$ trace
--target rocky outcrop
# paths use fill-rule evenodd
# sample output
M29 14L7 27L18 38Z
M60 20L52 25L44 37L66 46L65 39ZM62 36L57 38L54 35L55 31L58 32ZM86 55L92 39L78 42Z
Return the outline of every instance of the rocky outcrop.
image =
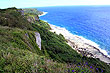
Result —
M35 32L36 42L36 43L40 49L41 51L41 38L39 33L37 32Z
M35 19L35 21L39 21L40 20L38 15L34 17Z
M26 15L27 20L32 23L36 23L35 22L40 20L38 15L36 14L37 15L31 14L29 15L31 16L28 16ZM18 10L21 14L21 15L25 16L25 13L24 15L25 11L21 9L19 10Z
M75 50L79 53L83 55L84 56L96 58L98 58L102 61L106 63L110 63L110 58L102 53L99 49L100 48L98 48L86 43L82 44L84 46L80 46L80 45L76 43L75 44L73 40L68 40L67 38L68 44L69 45Z
M21 15L24 15L24 10L20 9L17 11L21 12Z
M34 23L35 23L35 22L40 20L37 14L36 16L32 17L30 15L27 19L29 22Z

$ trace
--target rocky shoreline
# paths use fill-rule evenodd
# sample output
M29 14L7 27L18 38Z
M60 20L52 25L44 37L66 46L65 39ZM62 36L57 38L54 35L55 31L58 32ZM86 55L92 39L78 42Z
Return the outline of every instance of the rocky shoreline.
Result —
M62 34L65 38L67 40L67 44L69 45L75 50L79 53L81 53L81 54L86 56L89 57L98 58L102 61L106 63L110 63L110 57L106 56L108 55L103 54L107 52L105 50L101 50L96 43L95 43L80 36L74 35L64 28L63 28L50 24L50 26L52 30L49 31L54 32L57 34Z

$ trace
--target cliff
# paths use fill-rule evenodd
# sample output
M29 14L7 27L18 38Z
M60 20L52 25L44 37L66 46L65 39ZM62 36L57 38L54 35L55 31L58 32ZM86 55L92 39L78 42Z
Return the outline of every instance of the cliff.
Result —
M36 43L40 49L41 51L41 38L39 33L37 32L35 32L36 42Z

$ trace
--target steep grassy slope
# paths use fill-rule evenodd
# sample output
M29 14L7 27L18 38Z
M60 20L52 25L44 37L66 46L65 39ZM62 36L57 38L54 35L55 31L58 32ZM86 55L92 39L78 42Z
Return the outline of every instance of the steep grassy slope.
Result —
M23 49L27 49L38 54L40 54L40 50L37 45L36 42L35 36L33 35L35 35L34 31L22 30L23 29L13 28L0 26L0 39L1 37L0 42L0 49L3 48L1 49L5 48L3 49L8 48L13 48L11 49L16 48Z
M45 73L43 72L48 73L48 72L55 73L62 72L62 73L67 72L69 72L67 71L72 72L73 68L76 65L69 65L73 67L70 67L66 64L65 63L61 63L53 62L53 61L49 59L44 57L45 56L41 56L42 54L42 53L37 46L37 44L35 42L34 35L34 31L23 30L18 28L12 28L4 26L0 26L0 39L1 37L0 42L0 73L11 73L15 72L20 73L26 72L31 73L39 72L37 73ZM79 69L81 73L81 71L85 71L90 72L90 70L88 66L84 68L83 69L85 70L80 70L80 68L75 67L74 71L77 71L78 73ZM27 36L28 33L28 38Z
M50 27L49 24L41 20L36 20L34 17L38 16L38 14L36 15L32 13L30 15L30 13L28 14L29 11L25 13L21 12L24 10L20 9L13 8L10 8L1 10L0 11L0 73L11 73L15 72L20 73L26 72L27 73L36 73L34 72L43 73L56 73L60 72L62 73L66 72L69 73L73 71L74 72L80 72L91 73L91 72L95 73L99 72L99 73L103 72L104 73L110 73L110 66L103 62L102 62L98 59L88 58L79 54L68 45L67 46L65 38L61 35L62 34L58 35L49 31ZM35 32L39 32L41 36L42 42L42 46L41 51L38 47L36 43L35 34ZM32 17L32 19L29 23L28 18L28 17Z

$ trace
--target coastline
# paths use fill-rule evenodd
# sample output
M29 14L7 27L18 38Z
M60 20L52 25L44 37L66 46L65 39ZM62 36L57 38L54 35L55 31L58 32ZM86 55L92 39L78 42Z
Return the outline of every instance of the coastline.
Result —
M89 57L98 58L102 61L106 63L110 63L110 57L109 57L105 54L103 54L107 52L106 51L101 49L102 48L97 47L100 46L95 43L80 36L76 35L75 35L71 33L67 30L64 28L59 27L51 24L49 24L52 30L49 31L54 32L56 32L56 34L62 34L68 42L66 43L69 45L75 50L79 53L81 53L81 54L86 56Z
M68 42L66 43L79 53L81 53L81 54L86 56L89 57L98 58L102 61L106 63L110 63L110 57L108 56L106 51L98 47L100 46L98 45L94 42L93 42L90 40L86 39L81 36L75 35L71 33L67 30L64 28L50 24L49 24L51 28L50 32L51 31L52 32L56 32L56 34L62 34ZM38 17L46 15L48 12L43 12L43 14L42 15L38 15L40 16Z
M49 12L43 12L43 14L37 16L39 16L40 17L45 15Z

